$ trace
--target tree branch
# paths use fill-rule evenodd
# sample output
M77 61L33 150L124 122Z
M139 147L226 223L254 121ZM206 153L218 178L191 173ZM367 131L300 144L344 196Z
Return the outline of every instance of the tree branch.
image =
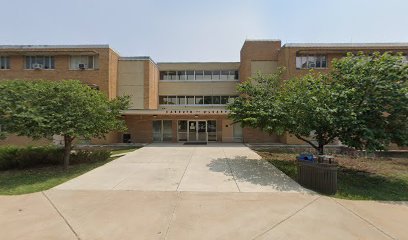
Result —
M317 150L318 150L318 146L317 146L312 142L311 141L304 138L299 135L295 134L296 137L301 140L307 143Z

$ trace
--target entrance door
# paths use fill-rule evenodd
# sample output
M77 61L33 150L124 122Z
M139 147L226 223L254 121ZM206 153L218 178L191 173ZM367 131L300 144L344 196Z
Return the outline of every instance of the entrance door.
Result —
M198 121L197 126L198 126L197 131L197 137L198 141L203 142L207 142L207 121Z
M197 121L188 121L188 141L197 141Z
M153 141L156 142L168 142L172 141L172 121L170 120L153 120L152 125L153 123Z
M193 141L207 142L207 121L203 120L197 120L199 121L194 120L190 120L189 122L188 120L188 141Z

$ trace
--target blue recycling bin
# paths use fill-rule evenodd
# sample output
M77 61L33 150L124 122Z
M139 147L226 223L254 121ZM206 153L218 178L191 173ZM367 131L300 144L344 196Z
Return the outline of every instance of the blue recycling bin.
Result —
M315 159L313 154L300 154L297 158L297 160L308 161L313 162L314 160Z

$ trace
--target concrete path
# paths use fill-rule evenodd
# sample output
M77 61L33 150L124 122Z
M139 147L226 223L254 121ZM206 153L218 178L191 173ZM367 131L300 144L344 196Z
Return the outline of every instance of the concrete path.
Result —
M83 240L96 239L104 240L127 239L165 239L169 240L200 239L328 239L408 239L408 202L388 203L369 201L356 201L342 200L321 196L305 190L268 163L259 159L259 156L242 145L196 146L164 145L160 146L154 144L138 150L53 189L43 192L17 196L0 196L0 239L30 239L34 240L55 239Z
M371 239L408 239L407 225L408 221L408 207L402 204L367 201L348 201L308 194L280 192L268 193L224 193L167 191L157 192L129 191L109 191L51 190L45 192L19 196L0 196L0 239L71 239L75 240L102 239L166 239L170 240L199 239L331 239Z
M151 144L128 154L112 162L56 187L55 189L66 190L127 190L150 191L195 191L218 192L275 192L279 191L300 192L309 192L280 171L267 161L261 160L260 156L246 146L238 144L185 145L175 144Z

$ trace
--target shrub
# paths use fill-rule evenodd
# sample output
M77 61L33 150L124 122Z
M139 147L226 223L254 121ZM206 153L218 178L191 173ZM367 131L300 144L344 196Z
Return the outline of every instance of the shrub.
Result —
M79 163L94 162L107 160L110 156L110 151L106 150L76 150L78 151L72 153L71 156L71 163L74 164Z
M39 166L44 165L57 165L63 163L63 156L64 152L63 148L53 146L31 147L27 147L23 148L19 147L7 146L9 147L0 147L0 170L5 170L18 168L21 169ZM84 150L79 150L71 153L72 163L81 163L102 161L107 160L110 156L110 151L104 150L96 150L92 151Z

